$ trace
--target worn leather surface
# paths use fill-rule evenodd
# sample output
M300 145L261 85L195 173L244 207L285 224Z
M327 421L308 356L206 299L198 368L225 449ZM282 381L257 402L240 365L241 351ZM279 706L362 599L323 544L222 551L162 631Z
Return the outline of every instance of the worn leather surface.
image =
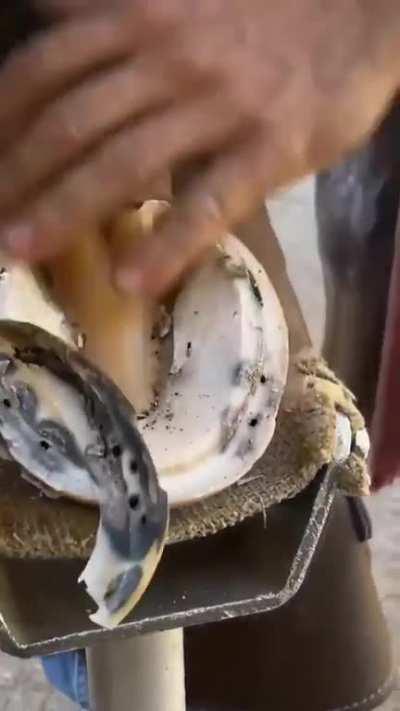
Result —
M400 194L400 155L398 149L398 138L400 134L400 102L397 102L369 142L340 164L318 177L316 191L316 211L320 254L322 262L327 303L326 325L323 352L331 367L357 395L360 408L369 424L372 420L386 318L389 286L392 268L394 241Z
M377 707L390 693L392 682L392 662L387 629L383 618L371 572L368 544L359 541L347 499L338 496L307 578L300 591L288 604L273 612L190 629L186 633L187 686L189 706L204 711L324 711L366 711Z

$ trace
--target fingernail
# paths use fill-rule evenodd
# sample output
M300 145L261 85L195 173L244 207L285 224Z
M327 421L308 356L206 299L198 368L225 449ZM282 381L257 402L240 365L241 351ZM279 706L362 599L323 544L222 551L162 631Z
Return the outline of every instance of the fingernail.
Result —
M8 252L14 255L23 257L30 254L36 241L36 231L31 224L22 222L20 223L15 223L0 229L0 245Z

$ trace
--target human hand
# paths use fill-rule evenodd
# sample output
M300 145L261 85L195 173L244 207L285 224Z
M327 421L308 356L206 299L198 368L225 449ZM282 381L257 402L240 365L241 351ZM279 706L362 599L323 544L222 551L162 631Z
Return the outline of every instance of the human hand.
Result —
M0 95L4 98L0 111L0 244L15 256L29 260L48 259L64 250L84 225L107 219L128 203L158 174L201 158L201 170L178 191L173 208L160 229L121 258L114 254L115 279L122 289L146 291L157 296L165 290L225 231L244 219L263 198L280 187L328 164L359 143L375 126L398 87L397 54L400 20L396 0L338 0L333 5L326 0L233 0L228 5L222 0L204 0L200 3L187 0L117 0L105 10L87 0L75 0L86 12L78 12L14 55L0 73Z

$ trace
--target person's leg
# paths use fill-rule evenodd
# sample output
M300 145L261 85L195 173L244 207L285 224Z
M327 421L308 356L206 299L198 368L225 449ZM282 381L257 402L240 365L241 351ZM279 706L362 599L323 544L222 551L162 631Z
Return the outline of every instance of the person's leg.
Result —
M319 246L323 269L327 302L327 316L323 352L329 364L355 393L361 410L370 424L373 409L385 323L400 191L400 155L398 148L400 133L400 101L394 106L369 143L340 165L318 176L316 186L316 210Z
M82 709L89 709L89 702L88 683L86 661L86 656L83 650L78 651L62 653L42 658L42 665L48 682Z
M356 521L346 499L340 496L337 500L310 571L301 589L290 602L275 611L197 628L189 628L186 632L186 676L189 708L205 711L312 711L365 711L378 707L392 690L393 672L389 640L372 577L368 545L359 538L368 535L368 527L364 528L361 520Z

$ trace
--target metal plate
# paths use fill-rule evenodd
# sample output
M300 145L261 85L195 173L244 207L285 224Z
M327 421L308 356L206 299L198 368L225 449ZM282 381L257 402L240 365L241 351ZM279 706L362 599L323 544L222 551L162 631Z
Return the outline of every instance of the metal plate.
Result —
M82 561L46 561L0 560L0 612L2 623L0 631L0 647L9 654L26 657L90 646L103 640L121 638L135 634L205 623L274 609L284 604L297 592L303 582L325 524L335 493L334 467L320 474L303 495L269 509L264 519L261 515L209 538L180 544L168 547L153 581L142 600L128 619L114 631L104 630L92 625L86 614L91 602L76 582L82 567Z

